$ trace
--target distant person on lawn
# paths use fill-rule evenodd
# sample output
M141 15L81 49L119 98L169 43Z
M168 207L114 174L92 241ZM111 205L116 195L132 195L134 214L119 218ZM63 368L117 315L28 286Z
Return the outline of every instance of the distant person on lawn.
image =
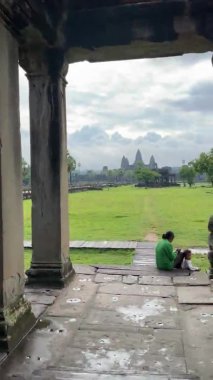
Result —
M167 231L166 233L162 235L162 239L158 242L155 250L156 254L156 264L158 269L164 270L168 270L169 271L174 269L172 268L189 269L187 270L196 271L200 269L196 267L193 267L191 260L191 251L189 250L188 249L182 252L178 248L175 252L173 249L172 242L174 239L174 233L171 231Z

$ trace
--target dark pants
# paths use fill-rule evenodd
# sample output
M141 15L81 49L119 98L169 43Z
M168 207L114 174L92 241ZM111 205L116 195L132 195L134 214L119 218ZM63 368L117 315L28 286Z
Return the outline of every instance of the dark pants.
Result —
M179 269L181 269L181 267L183 260L185 257L185 253L180 251L181 252L178 252L174 262L174 268Z
M191 251L189 249L182 251L178 251L177 254L176 258L174 262L174 268L181 269L183 260L184 260L184 258L188 260L192 259L191 258Z

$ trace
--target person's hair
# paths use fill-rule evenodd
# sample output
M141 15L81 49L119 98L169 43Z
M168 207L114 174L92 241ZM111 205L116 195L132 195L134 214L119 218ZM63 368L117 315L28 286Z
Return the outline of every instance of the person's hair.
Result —
M191 250L187 249L183 251L183 257L186 259L190 259L191 257L191 252L192 254Z
M166 233L162 235L162 239L168 239L166 240L174 239L174 233L171 231L167 231Z

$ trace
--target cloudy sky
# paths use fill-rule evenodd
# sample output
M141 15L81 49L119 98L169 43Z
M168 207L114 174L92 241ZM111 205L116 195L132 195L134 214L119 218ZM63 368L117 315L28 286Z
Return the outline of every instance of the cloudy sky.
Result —
M83 62L70 65L67 77L67 115L68 147L71 153L79 164L82 171L90 169L101 169L105 164L110 168L119 168L123 154L133 163L137 149L141 150L143 161L147 164L152 154L153 154L159 167L165 165L180 166L183 159L187 162L197 157L201 152L210 150L213 146L213 69L211 63L211 52L200 55L187 55L180 57L145 60L139 60L98 63ZM24 73L20 68L20 94L21 112L22 154L29 163L29 122L28 99L28 84Z

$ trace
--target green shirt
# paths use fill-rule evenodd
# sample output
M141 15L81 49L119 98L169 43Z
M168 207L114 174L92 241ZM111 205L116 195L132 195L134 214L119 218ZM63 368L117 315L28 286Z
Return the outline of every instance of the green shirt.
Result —
M163 239L158 242L158 243L155 250L156 256L156 264L158 269L167 270L172 270L174 265L174 261L176 257L176 252L173 252L173 248L171 243L166 239Z

